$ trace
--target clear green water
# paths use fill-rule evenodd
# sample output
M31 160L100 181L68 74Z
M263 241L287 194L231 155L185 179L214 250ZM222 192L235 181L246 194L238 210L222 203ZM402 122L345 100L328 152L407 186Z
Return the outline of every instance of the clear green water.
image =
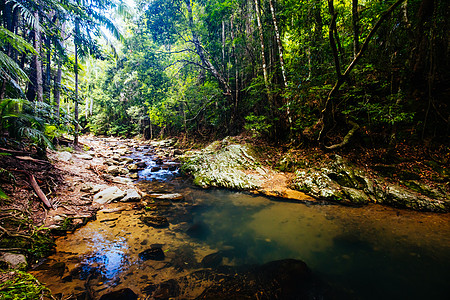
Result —
M219 251L228 253L224 260L225 265L259 264L286 258L293 258L305 261L312 271L333 286L346 291L352 298L367 299L447 299L450 280L450 219L448 214L419 213L374 205L358 208L329 205L310 205L273 201L268 198L221 190L201 190L180 184L149 182L147 187L155 191L174 191L183 193L186 197L184 202L174 204L164 213L170 221L170 228L158 229L144 225L139 218L143 211L133 209L131 204L113 204L123 210L111 213L99 212L97 220L57 241L58 252L46 261L47 267L33 273L56 293L66 295L79 293L88 287L93 295L98 296L116 289L128 287L145 299L145 286L185 275L199 267L198 263L207 255ZM139 259L139 253L149 248L151 244L161 244L166 256L164 261L143 261ZM183 297L194 298L201 293L201 288L184 289ZM63 261L64 270L55 275L54 268ZM96 272L102 276L92 276Z
M200 239L212 247L219 248L230 246L234 249L236 263L261 263L284 258L295 258L305 261L312 270L333 285L341 287L357 298L366 299L447 299L450 282L450 235L449 216L414 212L373 205L368 207L356 208L331 205L308 205L270 201L262 197L254 197L239 193L216 190L207 193L199 192L193 194L201 204L193 213L195 222L203 222L207 229Z

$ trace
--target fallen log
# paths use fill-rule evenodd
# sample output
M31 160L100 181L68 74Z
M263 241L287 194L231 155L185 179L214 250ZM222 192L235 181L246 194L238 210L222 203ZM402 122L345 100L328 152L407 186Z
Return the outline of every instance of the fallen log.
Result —
M35 178L32 174L28 173L29 178L32 186L37 195L41 200L47 208L49 208L53 209L53 207L52 205L40 188Z

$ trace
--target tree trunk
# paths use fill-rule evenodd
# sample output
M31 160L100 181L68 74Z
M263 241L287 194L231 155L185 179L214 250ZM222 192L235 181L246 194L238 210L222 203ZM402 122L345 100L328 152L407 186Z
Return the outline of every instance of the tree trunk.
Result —
M43 101L43 79L42 72L41 49L41 31L39 17L39 13L37 10L34 14L34 16L36 20L36 25L34 29L34 47L37 53L35 54L33 58L36 70L36 101L41 102Z
M278 24L274 7L273 2L272 0L269 0L270 9L271 9L272 18L274 25L275 32L277 45L278 46L279 56L280 65L283 79L284 87L286 90L288 87L288 83L285 68L283 53L283 49L281 41L280 34L278 27ZM292 119L290 111L290 101L287 97L286 100L286 111L289 124L289 127L292 128Z
M356 56L359 51L359 21L358 4L358 0L352 0L352 15L353 35L353 57L357 57Z
M217 70L211 62L207 56L199 40L198 35L195 29L193 20L192 9L190 2L190 0L185 1L187 7L188 15L188 23L192 36L193 42L196 52L203 64L212 74L219 82L222 86L225 91L225 95L232 97L231 89L228 83L224 77Z
M75 36L74 40L75 48L75 64L74 68L75 78L75 95L74 120L75 124L74 133L74 147L78 147L78 112L78 60L78 46L77 48L78 41L79 25L78 20L75 20Z
M335 62L335 67L337 75L337 79L333 87L328 96L321 114L321 118L320 120L322 127L319 134L318 140L322 142L325 135L330 127L330 123L333 118L334 113L332 108L334 103L333 102L336 95L342 85L345 81L349 74L359 61L360 59L367 49L370 41L380 26L389 16L404 0L398 0L387 9L381 16L369 33L357 54L343 73L341 72L337 50L333 34L336 23L336 17L337 15L334 11L334 0L328 0L329 8L332 18L329 31L330 45L332 49ZM342 148L348 141L355 131L353 131L347 140L345 144L339 144ZM356 126L352 127L356 129Z
M50 103L51 87L51 43L50 39L47 35L45 41L46 42L47 52L47 57L46 68L44 84L44 94L48 103Z
M230 22L231 33L232 43L232 50L235 62L235 95L234 112L236 118L237 116L239 93L239 78L238 59L235 45L234 24L234 18L232 15Z
M61 90L62 70L62 66L61 61L58 60L57 71L54 80L54 93L55 111L55 115L58 120L60 116L60 100ZM66 23L62 22L61 27L61 39L59 42L62 48L63 46L64 48L65 30L65 24Z
M261 20L261 16L259 2L258 0L254 0L255 4L255 9L259 34L261 50L261 55L264 81L267 93L269 100L270 103L273 104L273 98L271 92L269 80L268 71L266 61L265 51L265 47L263 31Z
M58 120L60 116L60 101L61 87L62 71L62 67L60 62L58 62L58 67L57 71L55 75L54 82L54 89L55 115L55 116Z

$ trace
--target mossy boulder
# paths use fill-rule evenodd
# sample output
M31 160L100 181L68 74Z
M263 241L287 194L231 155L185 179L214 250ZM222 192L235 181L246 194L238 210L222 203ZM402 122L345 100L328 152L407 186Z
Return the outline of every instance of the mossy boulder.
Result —
M331 201L336 202L360 205L371 202L387 204L395 207L406 208L423 211L428 211L445 212L450 210L450 204L448 197L444 192L426 185L417 181L403 181L402 185L389 182L385 179L374 174L369 174L351 164L338 155L335 155L332 162L325 167L318 169L311 168L297 171L292 186L296 189L307 193L315 197Z
M234 144L229 137L221 141L217 141L200 151L191 151L178 158L183 161L182 170L194 176L194 184L203 187L222 187L239 190L252 190L261 187L263 177L266 172L252 155L250 147L246 145Z

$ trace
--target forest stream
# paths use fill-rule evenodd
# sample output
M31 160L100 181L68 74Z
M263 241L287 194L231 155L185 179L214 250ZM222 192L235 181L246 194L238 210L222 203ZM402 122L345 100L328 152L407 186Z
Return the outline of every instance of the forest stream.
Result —
M111 292L118 291L123 295L134 293L141 299L221 299L238 298L272 299L276 296L285 299L443 299L448 297L450 258L450 223L447 214L428 213L397 209L374 204L361 207L352 207L319 202L297 203L221 189L202 189L194 186L189 178L181 176L178 169L156 170L154 157L141 154L142 149L137 148L127 157L147 160L147 167L139 172L140 179L134 183L142 192L155 194L158 199L148 201L144 207L131 203L115 202L98 212L95 220L67 235L57 238L57 252L40 263L31 273L63 299L69 295L76 295L76 299L133 299L126 296L115 298ZM290 279L273 283L271 276L276 277L279 270L292 275ZM291 266L302 266L300 260L306 263L308 270ZM262 286L255 283L254 277L262 281ZM278 295L276 289L285 289Z

